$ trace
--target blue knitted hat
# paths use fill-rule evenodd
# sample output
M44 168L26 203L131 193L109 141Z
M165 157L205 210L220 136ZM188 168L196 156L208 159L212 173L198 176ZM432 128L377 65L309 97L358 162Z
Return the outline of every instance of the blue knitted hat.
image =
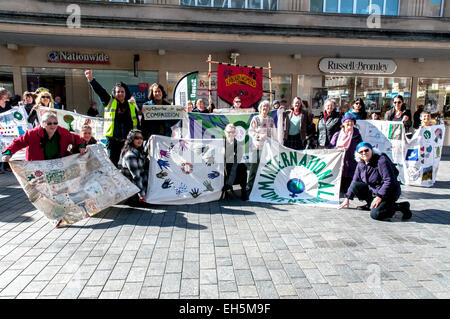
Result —
M356 119L353 115L349 114L345 114L342 119L341 121L342 125L346 120L350 119L354 121L354 123L356 123Z
M372 150L373 148L371 144L367 142L361 142L357 145L356 150L358 153L359 151L359 149L363 147L366 147Z

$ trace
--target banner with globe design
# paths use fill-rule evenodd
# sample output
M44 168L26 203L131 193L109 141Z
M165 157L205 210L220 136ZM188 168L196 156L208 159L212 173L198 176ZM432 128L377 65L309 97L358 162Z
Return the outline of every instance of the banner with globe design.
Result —
M182 127L182 134L183 138L208 139L220 138L224 139L225 135L224 131L226 126L231 123L235 125L236 129L236 140L240 143L244 143L244 153L242 157L242 162L249 163L250 159L250 149L251 140L248 131L252 118L260 113L240 113L236 114L230 113L214 114L190 112L183 120ZM282 127L281 123L282 119L281 113L276 110L273 110L268 114L273 118L278 131L278 136L282 136L280 131Z
M342 170L344 155L344 149L322 150L311 150L297 151L283 146L276 141L272 140L268 140L264 146L261 156L260 162L252 191L249 197L250 201L280 204L293 203L303 205L309 205L323 207L336 208L339 203L339 193Z

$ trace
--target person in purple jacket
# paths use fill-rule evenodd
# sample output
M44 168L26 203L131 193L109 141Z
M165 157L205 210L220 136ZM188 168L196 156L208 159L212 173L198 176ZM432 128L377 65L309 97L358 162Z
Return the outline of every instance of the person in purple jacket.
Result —
M360 132L355 126L356 122L356 118L350 114L346 114L341 121L342 125L340 130L335 133L332 137L330 141L329 148L344 148L345 150L343 168L340 191L341 193L345 193L349 186L352 180L357 164L354 155L358 143L362 142L362 138Z
M355 196L362 201L366 201L366 205L357 207L357 209L366 210L370 211L370 215L373 219L382 220L392 217L397 210L403 213L402 219L405 220L412 217L409 202L396 203L401 194L401 188L397 178L393 164L386 154L374 150L371 144L366 142L362 142L357 145L357 157L359 157L359 161L350 186L347 191L345 200L338 208L349 207L349 200L353 200Z

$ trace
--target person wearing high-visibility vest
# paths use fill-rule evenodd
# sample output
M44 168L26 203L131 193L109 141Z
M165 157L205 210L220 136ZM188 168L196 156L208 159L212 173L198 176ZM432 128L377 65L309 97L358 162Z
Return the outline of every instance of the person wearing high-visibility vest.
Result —
M137 129L138 125L137 110L136 103L129 102L131 95L126 85L122 82L115 85L111 94L108 93L96 80L93 76L92 70L86 70L85 75L94 92L99 96L104 106L104 118L110 121L105 124L105 135L107 139L106 147L110 159L117 168L121 151L128 134L132 129Z

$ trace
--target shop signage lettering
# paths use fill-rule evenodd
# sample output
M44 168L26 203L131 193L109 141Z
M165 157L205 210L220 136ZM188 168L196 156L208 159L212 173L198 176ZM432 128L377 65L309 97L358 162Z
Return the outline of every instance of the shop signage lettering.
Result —
M103 53L81 53L77 52L57 51L53 51L48 54L48 63L60 63L83 64L110 64L109 56Z
M357 59L335 58L323 58L319 63L319 68L321 72L328 73L339 73L362 74L392 74L396 71L397 67L396 63L392 60L368 59Z

